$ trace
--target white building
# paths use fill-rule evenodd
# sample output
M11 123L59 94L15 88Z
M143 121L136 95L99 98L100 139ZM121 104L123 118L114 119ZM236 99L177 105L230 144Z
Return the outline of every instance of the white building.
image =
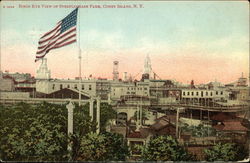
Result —
M111 98L112 100L116 100L120 99L121 96L132 95L136 95L149 97L149 82L113 82L111 85L111 94L110 92Z
M86 80L82 80L80 86L79 85L79 80L65 79L51 79L51 73L47 66L47 60L48 59L44 58L38 70L37 69L36 80L36 91L39 92L47 94L49 94L65 88L69 88L79 90L80 87L80 90L90 95L95 96L96 96L96 79Z
M228 100L229 98L229 91L228 91L224 89L215 89L211 90L207 89L182 89L182 99L206 99L223 100Z

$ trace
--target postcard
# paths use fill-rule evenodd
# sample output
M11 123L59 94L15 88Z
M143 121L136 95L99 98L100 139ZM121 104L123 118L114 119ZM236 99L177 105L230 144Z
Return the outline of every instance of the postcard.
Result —
M250 97L249 86L249 1L88 1L2 1L0 29L1 34L0 73L0 161L7 161L195 161L249 161L249 140L250 122L249 101Z

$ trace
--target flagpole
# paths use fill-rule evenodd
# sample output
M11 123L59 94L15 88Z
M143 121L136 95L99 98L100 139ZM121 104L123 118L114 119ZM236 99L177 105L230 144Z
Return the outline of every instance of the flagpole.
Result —
M78 46L79 60L79 88L78 86L79 92L79 107L81 104L81 87L80 89L81 85L81 57L82 59L81 55L80 40L80 10L78 7Z

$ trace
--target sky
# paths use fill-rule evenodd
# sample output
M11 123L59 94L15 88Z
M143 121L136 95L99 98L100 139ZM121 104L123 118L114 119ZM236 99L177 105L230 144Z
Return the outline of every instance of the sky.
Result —
M119 61L119 67L120 77L122 77L122 73L126 72L139 79L143 70L144 59L148 53L150 57L153 71L163 79L174 79L180 82L189 83L193 79L196 84L205 83L212 81L219 81L223 83L229 83L237 80L243 71L245 77L249 76L249 7L247 1L221 1L217 2L213 1L198 2L190 1L184 1L180 2L174 1L167 2L161 1L156 2L138 1L117 2L113 1L76 2L58 1L54 1L22 2L19 1L15 2L1 2L1 71L30 73L34 76L41 62L34 62L39 38L45 33L52 29L57 23L71 12L74 8L53 8L55 5L90 5L99 5L103 8L81 8L78 17L80 23L77 27L79 31L78 35L80 42L58 49L50 51L46 56L51 74L52 78L73 78L78 76L78 47L79 43L82 51L82 76L88 76L91 74L95 77L112 78L113 62L115 60ZM142 8L104 8L104 5L135 5L142 5ZM46 5L51 5L51 8L46 8ZM35 8L38 4L41 8Z

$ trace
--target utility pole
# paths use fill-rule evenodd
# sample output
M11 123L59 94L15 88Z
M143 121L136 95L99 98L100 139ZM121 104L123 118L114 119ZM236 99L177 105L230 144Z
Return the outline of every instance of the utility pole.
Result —
M142 106L140 106L140 119L139 123L140 121L140 126L142 126L142 119L143 121L142 112Z
M179 137L179 133L178 135L179 130L178 126L179 128L179 108L177 108L176 117L176 139L180 138Z
M139 123L140 121L140 126L142 126L142 119L143 121L142 114L142 109L143 111L142 106L142 98L141 96L141 100L140 113L140 119Z
M184 108L177 108L176 113L176 138L179 139L179 114L180 110L184 110Z
M93 120L93 109L94 103L94 99L91 97L89 101L89 115L91 118L91 123Z
M101 133L100 132L100 105L101 101L100 97L97 97L97 110L96 115L97 113L96 117L97 125L97 134Z
M139 131L139 106L137 104L137 112L136 117L137 115L136 122L136 131Z

